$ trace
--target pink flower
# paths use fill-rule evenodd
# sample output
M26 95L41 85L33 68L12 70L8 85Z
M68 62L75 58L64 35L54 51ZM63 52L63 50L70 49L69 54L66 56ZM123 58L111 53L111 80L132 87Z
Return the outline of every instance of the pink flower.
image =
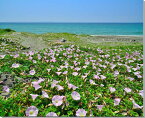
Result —
M144 90L140 90L139 92L139 96L140 94L143 98L144 96Z
M14 63L13 65L12 63L12 68L18 68L19 66L19 64Z
M71 73L75 76L77 76L79 74L76 72Z
M54 97L53 95L52 101L53 105L58 106L62 105L64 96L55 95Z
M29 51L28 55L29 54L30 55L34 55L34 52L33 51Z
M35 60L31 60L34 62L32 63L37 63L37 61Z
M65 76L68 72L69 71L64 71L63 73Z
M116 91L116 89L112 87L109 87L109 88L111 92L112 93Z
M121 100L120 98L115 98L114 101L114 106L119 105L119 104Z
M52 62L56 62L56 60L57 59L53 58L49 61Z
M134 100L132 100L133 105L133 109L142 109L143 107L144 106L139 106L137 103L136 104Z
M90 84L92 85L96 85L96 84L93 80L89 80Z
M9 93L10 91L9 87L7 86L3 86L3 91Z
M12 57L16 58L19 57L19 54L17 54Z
M58 85L56 85L58 91L61 90L65 89L61 86L59 85Z
M58 115L54 112L50 112L45 116L50 117L56 117Z
M40 83L44 81L44 79L40 78L39 79L37 82Z
M125 88L124 90L128 93L132 91L130 88Z
M54 88L57 84L58 82L59 84L59 81L53 80L51 84L51 88Z
M81 69L77 67L73 70L79 71Z
M33 100L34 101L37 97L38 96L40 95L34 94L30 94Z
M74 91L73 91L71 95L74 100L80 100L80 94L78 92Z
M26 112L26 116L37 116L38 112L38 110L35 106L31 106L27 108Z
M129 80L132 81L134 80L134 78L128 77Z
M0 55L0 59L1 57L2 59L7 55Z
M47 69L47 70L49 73L51 69Z
M60 72L56 72L57 75L60 75L62 73Z
M95 80L96 79L100 79L101 78L97 75L94 75Z
M44 91L42 91L42 95L44 98L48 98L49 97L47 93Z
M76 116L81 117L79 116L84 117L85 117L87 113L88 112L83 109L78 109L76 112Z
M104 106L105 105L97 105L97 107L99 110L100 112Z
M120 72L116 71L114 73L115 76L119 75L119 73Z
M135 75L139 78L142 78L142 76L138 74L139 75Z
M103 75L99 75L101 76L101 79L105 79L107 78Z
M76 88L76 86L72 84L68 84L68 88L71 89L72 88L74 90L78 88L77 86Z
M35 89L36 90L37 90L42 87L40 86L38 81L36 82L32 82L33 86Z
M34 75L35 74L35 70L30 70L29 73L30 75Z

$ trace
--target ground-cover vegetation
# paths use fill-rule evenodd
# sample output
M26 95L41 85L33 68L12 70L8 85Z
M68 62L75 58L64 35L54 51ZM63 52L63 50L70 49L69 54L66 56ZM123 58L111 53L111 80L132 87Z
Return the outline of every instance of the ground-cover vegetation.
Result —
M65 45L61 45L48 48L41 51L32 51L16 54L0 55L0 74L9 74L15 82L14 86L10 86L10 84L5 82L6 80L0 80L0 116L99 116L143 116L143 49L142 45L123 46L103 47L90 48L86 47L81 47L73 45L63 46Z
M3 34L11 32L15 32L15 30L9 29L0 29L0 34Z

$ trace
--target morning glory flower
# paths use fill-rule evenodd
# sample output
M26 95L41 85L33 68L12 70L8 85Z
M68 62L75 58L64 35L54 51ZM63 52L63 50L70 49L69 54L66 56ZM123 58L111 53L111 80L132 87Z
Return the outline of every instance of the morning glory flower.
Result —
M100 112L104 106L105 105L97 105L97 107L99 110Z
M44 81L44 79L40 78L39 77L38 83L40 83Z
M0 56L2 59L7 55L0 55Z
M128 93L132 91L130 88L125 88L124 90Z
M14 63L13 65L12 63L12 68L18 68L19 66L19 64Z
M19 57L19 54L17 54L12 57L16 58Z
M80 100L80 94L78 92L74 91L73 91L71 95L74 100Z
M7 86L3 86L3 91L9 93L10 91L9 87Z
M115 98L114 101L114 106L119 105L119 104L121 100L120 98Z
M114 75L116 76L120 74L119 73L118 71L114 71Z
M76 88L76 86L72 84L68 84L68 88L71 89L72 88L74 90L78 88L77 86Z
M116 91L116 89L112 87L109 87L109 88L111 92L112 93Z
M56 117L58 115L54 112L50 112L45 116L50 117Z
M85 117L87 113L88 112L83 109L78 109L76 112L76 116L81 117L79 116L83 117L84 116Z
M44 91L42 91L42 95L44 98L48 98L49 97L47 93Z
M132 101L133 105L133 109L142 109L144 107L139 105L133 100Z
M101 76L101 79L105 79L107 78L103 75L99 75Z
M128 77L129 80L132 81L134 80L134 78Z
M30 94L33 100L34 101L37 97L38 96L40 95L34 94Z
M30 70L29 73L30 75L34 75L35 74L35 70Z
M36 82L32 82L33 86L35 89L36 90L37 90L42 87L39 85L39 81Z
M59 75L63 72L56 72L57 75Z
M101 78L97 75L94 75L95 80L96 79L100 79Z
M51 83L51 88L54 88L57 84L58 82L59 84L59 81L53 80Z
M64 71L63 73L65 76L68 72L69 71Z
M71 73L75 76L77 76L79 74L76 72Z
M64 96L55 95L54 97L53 95L52 101L53 105L58 106L62 105Z
M140 94L143 98L144 96L144 90L140 90L139 92L139 96Z
M96 83L92 80L90 79L89 81L91 85L96 85Z
M65 89L61 86L59 85L58 85L56 85L58 91L61 90Z
M47 70L49 73L51 69L47 69Z
M38 112L38 110L35 106L31 106L29 107L28 107L25 113L26 113L26 116L37 116Z

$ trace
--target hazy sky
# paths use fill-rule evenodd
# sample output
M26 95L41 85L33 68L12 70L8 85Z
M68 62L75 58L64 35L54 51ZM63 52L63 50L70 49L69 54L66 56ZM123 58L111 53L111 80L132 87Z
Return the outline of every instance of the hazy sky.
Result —
M0 0L0 22L142 22L143 20L143 0Z

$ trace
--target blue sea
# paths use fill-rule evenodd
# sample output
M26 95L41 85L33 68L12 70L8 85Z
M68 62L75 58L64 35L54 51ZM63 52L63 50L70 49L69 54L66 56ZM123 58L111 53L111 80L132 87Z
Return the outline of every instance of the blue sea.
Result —
M17 31L18 32L28 32L40 34L45 33L51 32L56 33L64 32L76 34L81 34L98 35L143 35L143 23L0 23L0 29L5 28L9 28Z

